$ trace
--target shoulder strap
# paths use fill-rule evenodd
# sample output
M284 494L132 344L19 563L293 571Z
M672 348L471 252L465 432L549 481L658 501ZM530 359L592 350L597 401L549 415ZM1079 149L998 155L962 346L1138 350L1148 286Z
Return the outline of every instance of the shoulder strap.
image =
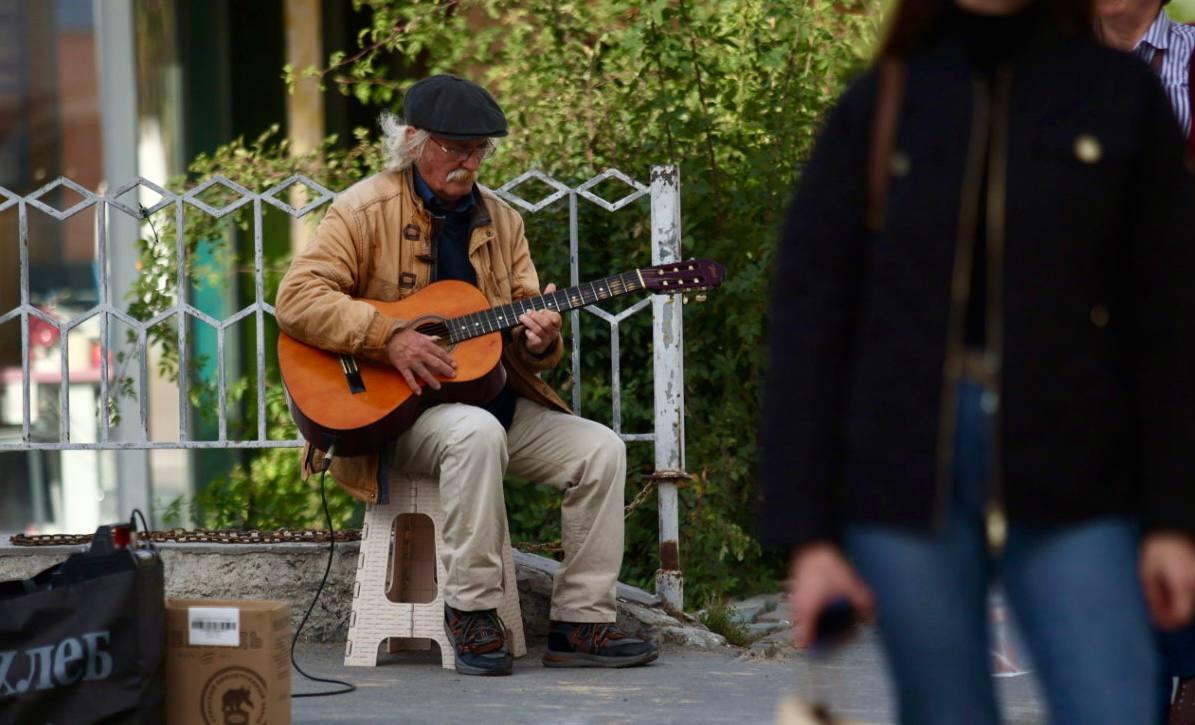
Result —
M1161 73L1162 68L1166 51L1163 49L1156 49L1154 52L1150 62L1151 69L1157 74Z
M1192 52L1189 65L1188 90L1188 98L1189 102L1188 113L1192 116L1191 127L1191 131L1189 137L1189 149L1191 153L1191 157L1195 160L1195 52ZM1195 26L1195 22L1189 25Z
M878 84L876 109L873 121L867 173L867 205L865 223L869 231L878 231L883 227L886 215L886 197L892 157L903 99L906 76L906 69L903 61L893 57L881 58L878 69Z

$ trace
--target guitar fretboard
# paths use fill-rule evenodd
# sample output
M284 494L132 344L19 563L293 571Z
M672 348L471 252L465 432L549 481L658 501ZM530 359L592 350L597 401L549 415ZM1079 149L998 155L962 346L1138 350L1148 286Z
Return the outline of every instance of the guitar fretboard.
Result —
M553 310L561 313L600 302L604 300L644 289L639 272L635 270L617 275L556 291L551 294L519 300L511 303L443 321L447 339L454 343L517 326L521 315L534 310Z

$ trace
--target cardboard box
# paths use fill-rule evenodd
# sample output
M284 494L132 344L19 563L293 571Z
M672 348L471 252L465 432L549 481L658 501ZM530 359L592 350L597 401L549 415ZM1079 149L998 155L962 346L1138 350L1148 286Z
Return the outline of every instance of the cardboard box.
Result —
M291 634L288 603L276 601L188 600L166 599L166 711L168 725L288 725L291 721L291 668L289 654Z

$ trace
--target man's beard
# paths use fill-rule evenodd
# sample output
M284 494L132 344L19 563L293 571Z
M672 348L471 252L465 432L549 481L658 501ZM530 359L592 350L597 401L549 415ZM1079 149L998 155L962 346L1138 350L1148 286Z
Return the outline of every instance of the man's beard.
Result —
M468 169L463 168L459 168L452 171L445 177L448 182L472 182L476 180L476 174Z

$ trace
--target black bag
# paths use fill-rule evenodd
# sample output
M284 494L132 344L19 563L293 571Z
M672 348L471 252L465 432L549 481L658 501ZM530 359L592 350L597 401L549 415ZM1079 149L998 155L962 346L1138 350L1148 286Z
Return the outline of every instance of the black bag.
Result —
M160 723L164 721L163 683L164 655L164 590L162 561L153 546L118 548L113 545L111 527L99 528L88 552L79 553L27 580L0 582L0 725L74 724L79 723Z

